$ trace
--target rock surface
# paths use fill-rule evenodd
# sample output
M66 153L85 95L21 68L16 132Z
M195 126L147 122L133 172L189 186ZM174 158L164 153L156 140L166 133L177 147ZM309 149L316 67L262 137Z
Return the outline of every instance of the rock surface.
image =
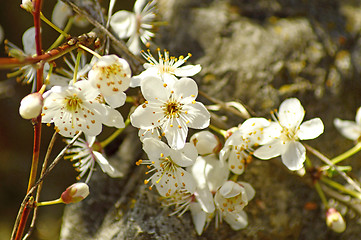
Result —
M360 37L361 17L361 2L348 0L252 0L159 0L160 16L170 24L159 29L157 44L168 49L173 56L192 53L191 63L200 63L203 69L196 77L200 90L223 101L241 101L250 109L254 116L269 116L268 112L288 97L298 97L306 110L306 119L320 116L325 125L325 132L319 139L307 142L331 158L351 147L352 143L342 138L333 127L332 122L335 117L353 120L356 109L361 105L361 83L360 79L361 41ZM240 179L250 182L256 190L256 196L244 210L248 213L249 225L246 229L234 232L225 222L215 231L214 220L202 236L197 236L188 213L182 217L170 216L171 210L160 207L158 195L153 191L149 191L142 183L144 179L142 167L133 167L135 161L141 157L140 145L133 131L122 143L119 150L112 160L115 164L120 164L126 177L120 180L110 179L101 174L95 174L90 184L92 194L85 201L68 206L64 214L61 239L218 239L359 239L361 228L357 221L358 216L346 215L347 229L343 234L337 234L327 229L319 197L309 183L289 171L276 159L269 161L254 160ZM226 119L225 126L231 127L245 120L225 112L220 112ZM355 177L361 177L361 164L352 160ZM316 203L316 209L304 207L309 203Z

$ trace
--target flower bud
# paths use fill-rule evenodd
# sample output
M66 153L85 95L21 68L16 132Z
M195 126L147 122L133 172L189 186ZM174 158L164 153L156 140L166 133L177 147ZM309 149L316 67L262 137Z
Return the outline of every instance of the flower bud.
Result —
M66 204L79 202L80 201L86 198L89 194L89 188L87 184L85 183L75 183L67 188L62 194L61 197L62 201Z
M212 133L208 131L202 131L195 134L191 137L190 141L196 148L198 152L198 154L203 155L214 153L218 152L220 150L221 146L220 142L217 136Z
M34 6L32 0L22 0L22 5L21 3L20 7L31 13L33 12Z
M346 230L346 224L341 214L334 208L329 208L326 213L326 223L329 228L335 232L340 233Z
M39 116L42 110L43 104L43 98L41 94L37 92L35 93L30 94L23 98L20 104L19 112L21 116L25 119L31 119L35 118Z

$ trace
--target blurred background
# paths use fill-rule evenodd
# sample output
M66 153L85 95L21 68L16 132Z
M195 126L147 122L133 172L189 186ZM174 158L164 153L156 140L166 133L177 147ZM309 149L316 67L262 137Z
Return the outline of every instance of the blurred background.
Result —
M2 111L0 115L0 215L0 239L9 239L18 210L21 202L26 193L32 157L33 128L31 122L23 119L18 115L18 110L21 99L31 91L31 85L18 84L14 78L7 79L7 74L15 70L0 70L0 108ZM0 11L0 24L3 30L4 38L10 41L21 49L23 48L21 39L23 34L28 28L33 26L33 16L20 7L21 1L18 1L2 1ZM52 173L46 178L41 195L41 200L52 200L58 198L65 189L76 181L77 174L69 161L64 160L60 162ZM58 239L64 205L55 205L41 208L38 215L37 228L31 239ZM43 46L45 50L59 36L56 32L42 22ZM53 127L43 126L42 145L40 158L41 162L45 155L45 151L53 133ZM49 19L51 19L52 10L57 1L55 0L43 1L43 13ZM134 0L127 1L119 1L114 9L116 11L123 9L132 10ZM64 145L61 138L58 136L51 160L57 155ZM80 29L73 28L70 33L75 37L92 29L90 25L86 28ZM6 57L3 41L0 44L0 57ZM109 1L102 1L102 5L106 7Z

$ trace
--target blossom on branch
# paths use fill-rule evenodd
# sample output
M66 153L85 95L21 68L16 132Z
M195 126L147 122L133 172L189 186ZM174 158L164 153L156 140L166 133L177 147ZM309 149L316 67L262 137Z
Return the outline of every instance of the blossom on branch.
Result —
M88 79L93 87L99 89L107 103L114 108L121 106L125 103L126 97L124 91L128 89L130 84L131 70L129 65L127 61L114 55L105 55L100 58L93 66L88 75Z
M146 174L154 173L151 177L144 181L146 185L150 181L152 182L152 186L155 185L160 195L167 197L171 196L179 189L183 188L192 193L195 191L195 183L192 175L183 168L193 165L197 156L197 150L192 144L188 143L182 149L178 150L171 149L164 143L159 140L152 138L148 138L143 140L143 148L150 160L139 160L136 165L147 164L151 165L150 169Z
M153 36L154 38L154 33L151 31L153 27L153 22L156 16L155 11L156 0L148 2L148 0L137 0L134 5L134 12L135 13L123 10L114 13L110 20L110 25L117 36L121 39L125 39L129 38L127 45L130 51L134 54L139 54L141 47L140 42L146 44Z
M143 51L141 52L142 56L150 63L146 63L143 65L145 69L141 74L132 78L131 87L135 87L140 86L140 82L147 76L157 76L161 78L166 84L170 85L177 81L177 77L188 77L193 76L201 71L201 65L190 65L182 66L191 56L190 52L186 57L180 56L177 58L170 56L168 51L164 49L164 56L159 49L157 49L158 53L158 60L155 59L148 48L147 52Z
M293 171L301 169L306 158L306 149L298 140L305 140L317 138L324 130L324 126L320 118L315 118L307 121L301 124L305 114L305 112L299 100L295 98L290 98L281 103L278 114L278 120L275 116L275 122L272 122L264 131L265 144L254 152L254 156L259 158L265 160L281 155L282 161L286 166L288 168Z
M208 127L210 120L210 115L209 113L202 103L194 101L198 94L198 88L196 82L190 78L183 78L176 82L172 87L168 87L160 78L154 77L146 77L141 84L141 90L143 95L146 100L144 104L138 106L130 117L132 126L146 130L159 127L166 138L170 146L175 149L180 149L184 147L188 131L188 128L202 129Z
M42 113L42 123L54 123L56 131L65 137L74 137L78 132L82 131L89 136L95 136L101 133L102 128L102 124L119 128L123 128L125 126L124 121L119 112L100 102L98 97L100 93L97 89L91 87L90 83L86 80L76 82L74 85L64 87L56 86L52 87L49 91L45 93L43 110Z

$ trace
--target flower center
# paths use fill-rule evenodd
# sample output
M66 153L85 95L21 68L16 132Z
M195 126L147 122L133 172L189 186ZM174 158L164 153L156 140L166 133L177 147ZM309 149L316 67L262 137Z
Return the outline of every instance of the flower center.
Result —
M65 98L65 102L67 110L73 112L74 112L80 108L82 103L82 100L76 96L78 95L74 93L72 96L68 97Z
M164 113L167 118L170 118L179 117L180 114L182 109L182 104L174 100L169 100L163 107Z
M283 128L281 132L281 139L284 141L297 140L297 137L296 132L291 129L284 127Z

